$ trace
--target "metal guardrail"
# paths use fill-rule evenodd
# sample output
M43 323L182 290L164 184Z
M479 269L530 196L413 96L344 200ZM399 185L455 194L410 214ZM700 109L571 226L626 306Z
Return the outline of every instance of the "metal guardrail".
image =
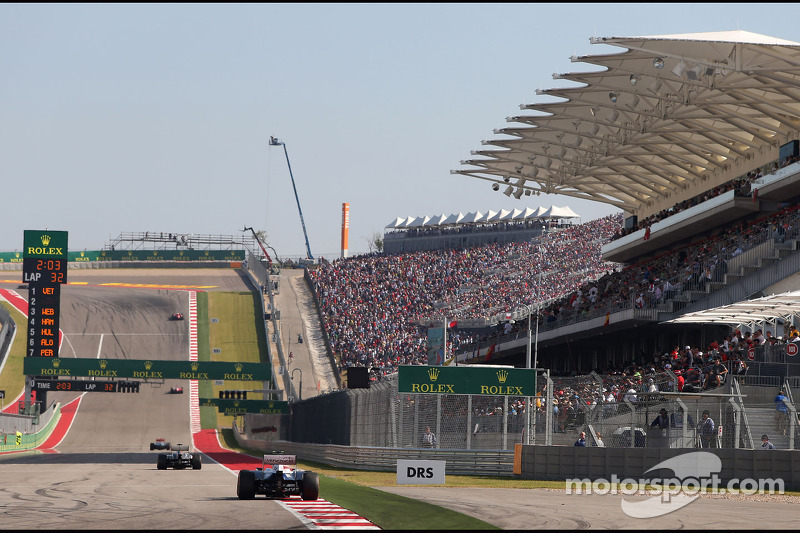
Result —
M284 441L259 441L245 440L234 430L236 437L240 444L266 451L279 450L297 455L300 459L342 468L361 470L395 472L398 460L437 460L446 461L446 473L453 475L492 476L513 476L514 450L449 450L437 449L369 447L299 443Z

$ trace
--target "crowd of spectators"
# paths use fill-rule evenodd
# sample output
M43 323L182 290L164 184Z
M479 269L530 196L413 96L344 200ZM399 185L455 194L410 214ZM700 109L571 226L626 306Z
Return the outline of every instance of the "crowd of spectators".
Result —
M621 225L621 215L615 215L543 234L538 242L495 244L461 250L424 251L399 254L370 254L336 260L309 271L328 337L341 370L349 365L364 365L392 372L398 365L427 363L427 328L432 325L472 318L484 318L544 300L555 298L578 287L587 279L593 279L617 265L601 261L600 248ZM448 336L448 353L454 353L460 345L474 339L465 331L453 330Z
M336 260L309 271L329 341L341 370L350 365L368 365L377 377L395 372L399 364L427 364L427 328L470 318L491 318L535 304L539 306L540 326L606 314L621 308L655 308L687 290L704 291L707 283L723 283L729 261L764 240L783 241L800 235L800 206L794 204L753 222L734 224L718 234L628 267L601 261L600 248L622 225L619 214L543 235L537 242L487 245L463 250L428 251L397 254L371 254ZM493 332L479 335L457 328L448 330L448 354L473 350L478 342L527 329L527 320L501 321Z
M745 175L727 182L686 200L677 203L673 206L638 221L638 223L629 228L623 228L611 237L612 241L650 226L675 214L700 204L713 198L733 190L735 196L746 197L757 193L757 181L764 176L764 171L769 168L769 173L773 173L779 170L779 165L776 161L771 167L759 168L749 172ZM799 157L791 156L785 159L780 166L782 168L799 161Z

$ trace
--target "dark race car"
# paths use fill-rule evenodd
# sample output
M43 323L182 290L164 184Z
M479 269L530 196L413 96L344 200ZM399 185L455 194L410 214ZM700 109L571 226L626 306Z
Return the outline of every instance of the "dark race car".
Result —
M183 394L184 390L183 387L179 386L175 386L170 389L169 394Z
M296 468L296 456L284 454L271 454L263 456L263 467L255 470L241 470L238 475L237 484L237 495L239 499L245 500L254 499L257 494L264 494L268 498L287 498L294 495L300 495L303 500L317 500L319 496L319 481L318 474Z
M183 469L191 467L193 469L201 469L201 457L200 453L195 453L189 452L189 445L177 444L171 448L171 452L163 452L159 454L157 462L157 469L164 470L168 468L179 469Z
M154 442L150 442L150 450L170 450L171 446L169 442L166 442L164 438L159 438Z
M183 313L175 313L171 315L170 320L184 320L184 316Z

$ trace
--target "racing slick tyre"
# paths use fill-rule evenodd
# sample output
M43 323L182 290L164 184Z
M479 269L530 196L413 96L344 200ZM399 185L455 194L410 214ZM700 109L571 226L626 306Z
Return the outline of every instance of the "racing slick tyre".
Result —
M192 469L198 470L201 469L202 463L200 454L195 454L192 456L191 463Z
M237 495L240 500L251 500L255 498L255 471L241 470L238 475L237 486Z
M167 468L167 455L164 453L160 453L157 460L157 469L162 470L168 469Z
M153 451L155 447L154 448L154 443L150 443L150 450Z
M302 493L301 496L303 500L317 500L319 495L319 478L317 473L311 472L305 472L303 476L301 489Z

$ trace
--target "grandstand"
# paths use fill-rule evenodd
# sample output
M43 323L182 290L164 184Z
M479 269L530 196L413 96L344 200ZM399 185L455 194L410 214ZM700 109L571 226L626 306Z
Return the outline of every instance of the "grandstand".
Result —
M548 208L540 207L536 209L532 208L481 212L443 214L434 216L406 217L398 217L386 226L383 239L383 252L390 253L435 250L460 249L488 244L503 244L529 241L538 237L543 233L574 224L580 217L568 207L551 206Z
M603 259L624 264L624 268L592 287L616 292L616 301L592 308L572 309L565 305L540 307L538 344L540 366L563 372L581 372L655 358L667 347L688 345L704 347L729 333L732 325L699 325L666 323L683 313L724 305L770 293L798 271L796 206L800 200L800 166L797 162L800 132L800 101L796 92L800 44L742 31L645 37L593 38L590 42L624 48L624 53L573 57L573 61L606 68L600 71L554 75L583 86L538 91L563 101L521 106L538 114L507 119L520 125L495 131L505 137L483 143L497 147L472 153L484 157L461 162L472 167L451 172L502 186L511 179L515 187L534 194L555 193L607 203L623 210L623 229L601 248ZM521 364L527 339L492 339L493 358Z
M424 327L456 319L462 326L451 335L456 360L524 365L528 350L527 321L537 322L538 363L556 373L582 373L650 362L675 346L707 346L725 336L735 324L677 325L669 321L683 314L777 292L800 268L797 240L800 193L800 102L795 92L800 44L742 31L685 35L592 39L593 43L626 48L624 53L572 58L608 70L556 75L584 86L538 91L565 101L522 106L540 114L509 118L520 126L495 131L506 137L482 143L497 148L473 152L477 157L461 163L472 168L452 172L490 182L491 188L521 198L555 193L605 203L622 209L622 215L575 226L575 236L564 226L525 235L520 241L496 236L509 229L497 213L482 219L475 212L463 218L473 224L453 226L453 216L398 218L388 226L385 251L396 257L359 259L322 269L311 276L334 340L345 360L391 366L424 361Z

